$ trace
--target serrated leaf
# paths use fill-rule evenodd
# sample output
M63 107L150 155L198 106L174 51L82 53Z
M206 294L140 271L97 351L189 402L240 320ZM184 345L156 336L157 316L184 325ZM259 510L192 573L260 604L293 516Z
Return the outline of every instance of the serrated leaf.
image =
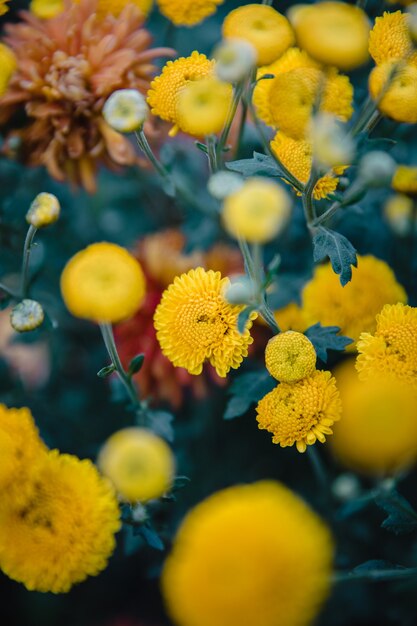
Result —
M272 157L260 153L254 152L252 159L244 159L226 163L226 168L232 171L239 173L244 176L247 177L259 175L265 175L271 177L279 177L284 174L280 169Z
M256 308L257 307L248 306L240 312L238 316L237 323L237 327L240 334L244 334L246 326L251 314Z
M132 358L132 359L129 364L128 371L128 375L131 376L139 372L144 362L145 356L144 354L139 354Z
M114 365L112 364L102 368L97 372L97 376L101 378L105 378L112 374L115 370L116 369Z
M382 523L381 527L395 534L406 534L417 530L417 513L408 501L396 491L393 490L375 498L375 503L389 515Z
M320 261L327 257L329 257L334 272L340 276L340 281L343 287L351 280L352 274L351 266L357 267L356 250L346 237L337 232L319 225L313 237L313 257L315 262Z
M139 527L139 533L150 547L160 551L164 550L164 544L161 539L157 532L147 523Z
M170 413L165 411L161 411L148 411L149 423L150 429L171 443L174 439L174 429L172 423L175 417Z
M260 372L253 372L244 374L236 378L231 385L230 390L231 397L228 403L223 417L227 420L243 415L249 408L252 404L256 403L276 386L277 382L266 372L262 371Z
M336 326L323 326L319 323L316 323L308 328L305 332L306 335L313 345L319 359L325 363L327 362L328 354L328 350L343 351L347 345L353 343L353 339L342 335L338 335L340 328Z

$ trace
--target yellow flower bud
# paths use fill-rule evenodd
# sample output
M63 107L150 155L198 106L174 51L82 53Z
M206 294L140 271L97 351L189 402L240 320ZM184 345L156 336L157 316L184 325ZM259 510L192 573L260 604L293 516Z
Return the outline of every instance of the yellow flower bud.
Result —
M148 114L148 107L144 97L137 89L121 89L112 93L105 103L103 109L103 117L110 127L119 132L126 133L132 132L141 128Z
M10 318L11 326L19 333L31 331L39 327L44 322L44 312L42 307L39 302L29 299L24 299L12 309Z
M50 193L42 192L35 197L26 215L26 221L34 227L39 228L47 226L57 221L60 214L60 204L56 196Z
M302 379L312 375L315 370L317 356L313 345L309 339L303 334L295 331L287 331L274 336L268 343L265 352L265 358L266 366L270 374L276 379L282 382L289 383L294 383Z

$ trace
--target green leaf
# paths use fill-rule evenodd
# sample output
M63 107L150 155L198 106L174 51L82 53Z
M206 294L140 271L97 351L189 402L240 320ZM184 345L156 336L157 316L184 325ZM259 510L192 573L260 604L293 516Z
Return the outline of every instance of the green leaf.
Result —
M123 551L125 556L128 557L134 554L144 546L144 539L141 534L135 533L131 527L125 527L124 532Z
M251 314L255 309L256 311L256 307L252 306L248 306L240 312L238 316L237 325L239 333L242 334L244 333L247 323Z
M105 378L112 374L115 370L116 369L114 365L112 364L102 368L97 372L97 376L101 378Z
M340 275L340 281L343 287L351 280L352 276L351 266L357 267L356 250L346 237L337 232L319 225L313 237L313 253L314 261L317 262L329 257L333 269L336 274Z
M336 326L327 326L323 327L320 323L316 323L308 328L305 332L305 334L312 343L319 359L325 363L327 362L328 354L328 350L343 351L347 345L354 343L352 339L346 336L338 335L340 328Z
M417 530L417 513L408 501L396 491L392 490L375 498L376 504L385 511L388 515L381 525L381 527L395 534L406 534Z
M249 408L252 404L256 403L276 386L277 382L271 377L267 371L260 371L242 374L234 380L230 388L229 392L232 396L228 403L223 417L227 420L243 415Z
M254 152L252 159L244 159L227 163L226 164L226 168L247 177L259 175L265 175L271 177L280 177L284 175L284 173L278 166L272 157L260 153Z
M131 376L139 372L144 362L145 356L144 354L139 354L132 358L132 359L129 364L128 371L128 375Z
M174 429L172 423L174 416L170 413L165 411L161 411L148 411L149 421L149 428L157 434L165 439L171 443L174 439Z
M160 551L164 550L164 544L158 534L148 521L137 529L137 534L141 535L148 545L153 548Z

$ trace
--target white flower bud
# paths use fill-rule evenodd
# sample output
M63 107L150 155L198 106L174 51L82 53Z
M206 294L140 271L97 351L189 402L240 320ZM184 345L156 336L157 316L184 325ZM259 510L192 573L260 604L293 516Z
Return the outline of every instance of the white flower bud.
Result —
M134 89L121 89L112 93L105 103L102 111L104 119L115 130L119 132L126 133L132 132L141 128L148 115L149 110L144 96L138 91Z
M225 294L225 298L231 305L252 304L256 294L252 281L246 275L241 275L231 279L231 283L226 289Z
M34 227L39 228L47 226L57 221L60 214L60 204L56 196L50 193L42 192L35 197L26 215L26 221Z
M335 497L342 501L347 501L355 498L359 496L360 492L360 484L358 480L354 474L349 473L345 473L340 475L333 481L332 486L332 491Z
M393 158L383 151L373 151L366 154L361 160L359 164L359 179L368 186L377 188L389 186L395 172L397 165Z
M11 326L19 333L31 331L39 327L44 322L44 312L42 307L39 302L28 299L24 299L12 309L10 318Z
M244 183L244 179L239 175L235 173L226 171L219 171L211 176L208 182L207 188L212 196L219 200L222 200L236 191L241 188Z
M330 168L338 166L348 165L352 162L355 151L355 144L352 138L348 135L340 122L332 115L325 113L319 113L313 120L310 129L310 139L312 143L314 158L322 165Z
M231 83L236 83L241 81L248 75L252 68L256 66L257 60L257 52L253 45L244 40L231 38L223 41L216 47L213 55L216 61L215 72L218 78L223 81Z

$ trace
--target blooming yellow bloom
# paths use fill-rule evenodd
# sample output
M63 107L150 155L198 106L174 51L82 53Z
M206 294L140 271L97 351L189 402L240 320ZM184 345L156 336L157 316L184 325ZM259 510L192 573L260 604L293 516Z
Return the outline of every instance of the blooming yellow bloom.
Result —
M281 232L288 220L290 212L290 202L286 192L280 185L268 179L255 177L246 180L244 184L236 191L225 198L222 215L223 224L228 232L237 239L242 238L251 243L264 243L271 240Z
M331 439L331 445L336 456L343 464L352 469L373 475L391 474L408 466L417 459L417 423L415 412L417 397L416 392L409 387L394 381L387 383L385 379L377 376L366 382L360 382L352 359L338 367L334 373L341 395L343 408L341 421L335 425L334 435Z
M417 167L413 166L399 165L396 170L393 177L392 182L392 188L397 191L408 195L413 196L417 195Z
M58 593L68 591L74 583L80 582L90 575L96 575L106 567L107 561L115 546L114 534L120 526L118 505L113 490L108 482L101 477L92 463L66 454L61 455L55 450L41 456L38 464L31 467L30 485L31 490L24 503L20 500L7 499L0 501L0 568L12 579L23 583L28 590Z
M317 356L313 345L309 339L302 333L290 330L285 332L282 332L270 339L266 347L265 354L265 359L266 367L271 375L276 379L285 383L294 383L313 374L315 370Z
M2 15L8 11L9 9L9 8L6 3L10 0L0 0L0 15Z
M133 503L138 501L145 502L151 499L158 498L166 493L171 485L174 472L174 461L172 453L165 441L149 430L143 428L134 427L123 429L113 434L106 442L102 448L98 460L98 465L103 474L110 479L122 500Z
M26 215L26 221L34 227L39 228L47 226L57 221L59 217L61 208L58 200L56 196L50 193L42 192L35 197Z
M175 539L173 549L165 564L162 576L162 589L169 612L175 623L181 626L306 626L312 622L329 592L333 555L333 543L328 529L318 516L300 499L282 484L271 481L264 481L248 485L232 487L214 494L194 508L186 517Z
M393 13L384 12L383 16L377 17L374 26L369 35L369 52L377 65L390 61L403 59L407 57L411 54L413 47L409 32L408 24L409 18L408 14L397 11Z
M213 75L214 71L214 60L210 60L203 54L193 51L189 57L182 57L174 61L168 61L163 68L162 73L153 80L147 95L147 100L153 114L161 118L174 124L174 129L170 132L173 134L178 131L177 120L177 98L180 91L190 81L194 81L207 76Z
M378 102L378 107L381 112L391 118L399 122L417 123L417 67L411 63L407 63L399 65L397 61L389 61L375 67L370 74L369 79L369 90L372 98Z
M220 377L225 377L230 368L237 369L248 352L248 347L253 341L249 332L256 314L252 314L242 335L237 328L237 318L243 307L229 304L224 297L224 292L230 284L229 278L221 278L221 273L199 267L175 278L174 282L166 289L156 310L154 320L157 335L162 351L175 366L186 368L189 373L196 375L202 372L204 361L209 361Z
M0 73L0 97L7 91L8 84L17 66L17 61L15 56L11 49L7 46L1 43L0 44L0 64L1 68ZM2 13L0 5L0 16Z
M218 5L222 4L225 0L157 0L158 5L161 13L177 26L193 26L201 22L208 17L216 12Z
M313 158L313 153L312 142L305 140L297 140L287 136L279 130L270 144L272 150L291 174L301 182L306 184L310 176ZM331 173L327 174L319 179L314 187L313 196L316 199L324 198L336 190L339 180L334 174L342 174L345 168L335 168Z
M352 280L346 285L342 287L337 276L329 263L319 266L315 269L313 277L305 286L302 293L302 303L304 313L309 325L318 322L325 326L337 326L341 328L341 334L351 338L356 342L361 332L373 332L376 326L375 317L384 305L388 303L406 302L407 298L405 290L396 280L394 273L386 263L370 255L366 256L358 255L358 268L352 268ZM347 349L354 350L355 346L350 345Z
M61 276L61 292L66 305L70 312L77 317L83 318L98 322L117 322L130 317L139 309L145 294L145 280L143 272L139 263L127 250L115 244L103 242L90 245L78 253L67 263Z
M28 299L24 299L12 308L10 319L11 327L16 331L21 333L24 332L31 331L41 326L44 320L44 312L40 303L34 300Z
M413 199L406 195L400 194L396 194L388 199L384 206L384 215L393 231L398 235L401 236L407 235L412 229L417 217L413 215L414 204Z
M294 330L302 333L308 327L302 308L293 301L284 307L273 312L275 319L281 331Z
M254 46L258 54L258 65L266 65L271 63L283 54L294 42L294 36L293 31L287 19L277 11L270 6L258 4L250 4L238 7L228 14L223 23L222 32L224 37L245 39Z
M341 403L335 380L328 371L320 371L316 370L311 376L294 383L281 382L278 386L261 399L256 408L258 425L259 429L263 429L273 434L272 442L284 447L296 445L298 451L302 453L306 451L308 445L312 445L318 440L323 444L326 440L326 435L332 435L332 424L340 419L341 409Z
M98 0L97 5L97 14L101 17L111 14L117 18L127 4L134 4L140 9L145 16L147 16L152 8L153 0ZM30 4L30 9L33 14L42 19L50 19L63 12L65 5L64 0L32 0ZM81 0L72 0L77 3Z
M288 13L290 21L295 31L298 45L307 51L312 57L325 64L337 67L346 71L352 70L366 62L368 58L368 39L370 24L365 12L360 8L341 2L320 2L313 5L295 5Z
M196 81L190 81L178 93L176 105L176 120L177 124L182 131L198 137L220 132L224 126L232 103L233 90L230 84L220 81L214 76L209 76Z
M376 329L373 335L368 332L363 332L360 336L357 347L359 353L357 358L356 365L361 380L368 381L378 375L384 376L390 380L397 380L417 390L417 308L400 303L390 305L386 304L376 318Z

